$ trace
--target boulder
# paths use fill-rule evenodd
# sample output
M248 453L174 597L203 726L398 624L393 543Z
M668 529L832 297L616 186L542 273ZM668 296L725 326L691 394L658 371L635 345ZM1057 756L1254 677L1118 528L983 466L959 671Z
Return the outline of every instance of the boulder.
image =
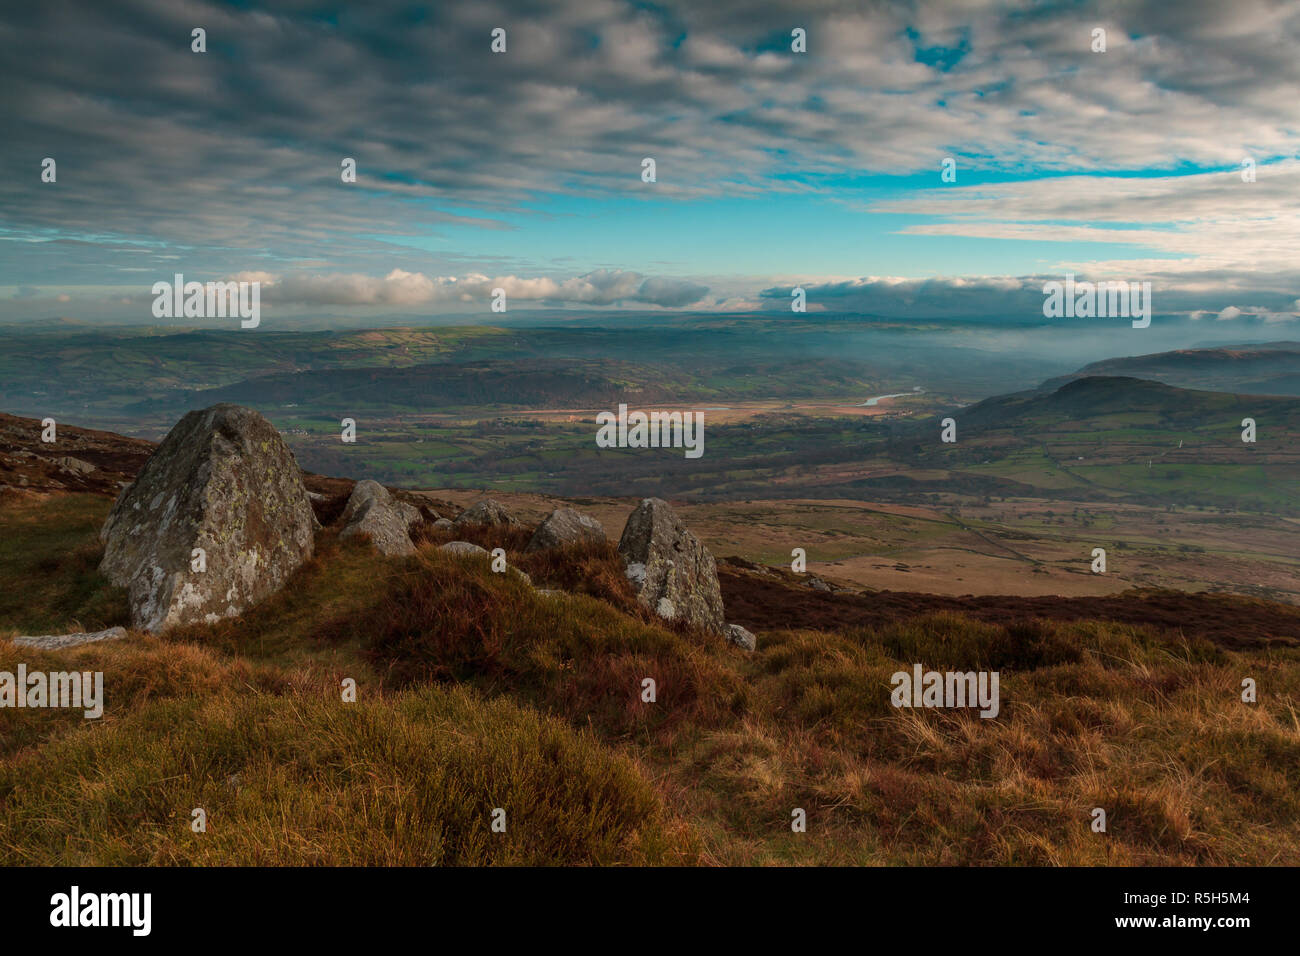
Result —
M432 524L433 529L440 531L449 531L455 528L454 522L450 519L443 517L435 520Z
M561 508L553 511L537 529L525 548L525 553L581 542L603 543L607 540L603 527L598 520L591 516L570 508Z
M492 499L488 498L479 501L456 517L453 523L458 527L469 525L508 526L519 526L519 521L512 516L504 506Z
M57 650L101 641L123 639L127 633L125 628L119 626L96 632L83 632L60 635L30 636L15 637L11 640L15 645L48 650Z
M278 590L294 570L312 556L317 525L296 459L271 424L254 410L231 404L220 404L186 414L148 458L136 479L120 494L100 534L106 549L99 568L113 583L127 588L133 626L144 631L158 631L179 624L215 620L238 614ZM201 570L194 550L203 549Z
M723 635L732 643L747 651L752 651L756 649L757 640L755 635L740 625L732 624L726 624Z
M342 518L344 525L339 538L347 538L362 534L369 535L372 544L382 555L397 556L414 553L416 549L409 535L409 526L421 520L421 514L416 507L393 497L389 491L376 481L364 480L356 484L344 510Z
M724 611L714 558L693 533L686 529L666 502L656 497L643 500L627 521L618 548L624 562L627 576L636 589L638 601L664 619L683 622L696 629L722 634L724 629Z

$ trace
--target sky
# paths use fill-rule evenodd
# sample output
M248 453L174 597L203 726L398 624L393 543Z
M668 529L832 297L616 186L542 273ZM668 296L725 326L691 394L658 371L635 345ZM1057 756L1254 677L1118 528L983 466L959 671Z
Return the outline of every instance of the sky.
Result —
M152 284L181 272L187 281L238 279L261 282L263 328L283 317L328 313L341 324L376 316L456 316L492 323L491 290L504 289L508 309L790 312L792 287L804 289L808 312L857 313L898 319L1021 322L1042 317L1043 284L1071 273L1094 281L1151 282L1154 312L1197 326L1274 339L1300 336L1300 2L1216 2L747 2L633 3L609 0L419 4L219 3L167 0L54 2L4 4L0 25L0 321L152 322ZM356 160L356 182L343 182L343 160ZM496 29L504 30L505 52L492 51ZM54 182L43 181L44 160L54 159Z

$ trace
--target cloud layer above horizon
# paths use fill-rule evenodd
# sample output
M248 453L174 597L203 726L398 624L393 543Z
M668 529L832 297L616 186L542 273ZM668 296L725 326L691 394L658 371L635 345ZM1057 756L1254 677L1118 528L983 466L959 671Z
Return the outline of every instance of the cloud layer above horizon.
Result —
M917 3L629 3L613 0L332 7L304 1L271 6L143 0L109 6L56 1L0 11L0 164L0 319L32 318L57 308L90 319L137 315L149 285L178 271L199 280L263 274L269 305L488 314L491 289L504 288L512 304L580 308L788 309L790 287L807 289L810 309L927 318L1020 314L1040 307L1042 279L1077 274L1154 283L1164 310L1228 320L1290 321L1300 297L1299 196L1300 5L1269 2ZM57 159L57 183L40 182L42 158ZM357 183L340 182L342 158L356 159ZM791 52L791 29L807 31L807 53ZM507 52L490 52L493 28L506 29ZM191 52L193 28L206 30L207 53ZM642 158L655 158L657 182L642 181ZM956 182L939 180L947 157L956 161ZM1106 30L1106 53L1092 51L1094 29ZM1242 182L1242 159L1255 162L1256 181Z

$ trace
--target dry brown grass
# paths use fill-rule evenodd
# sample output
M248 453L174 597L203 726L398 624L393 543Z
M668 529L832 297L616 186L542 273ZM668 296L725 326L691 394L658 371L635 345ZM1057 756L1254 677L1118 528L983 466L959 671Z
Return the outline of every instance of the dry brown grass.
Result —
M442 554L430 541L411 559L380 559L362 544L323 537L316 558L278 595L237 619L56 654L22 651L0 640L0 668L103 669L109 702L99 723L62 711L0 710L0 860L17 863L822 863L999 865L1300 864L1300 650L1232 650L1110 621L1023 622L1005 626L943 613L859 631L759 630L759 651L748 655L716 638L662 628L632 608L616 557L608 547L523 556L524 532L486 530L477 543L502 548L539 583L581 593L549 598L481 561ZM997 669L1001 677L1001 714L990 721L965 711L894 709L889 676L916 663L938 670ZM38 550L88 546L67 531L30 537L24 567L49 566L47 617L55 618L77 573ZM489 832L485 808L528 806L507 840ZM189 809L207 807L213 826L202 839L189 831ZM341 703L339 682L350 675L359 683L359 703ZM1240 701L1242 677L1258 681L1259 703ZM1107 810L1108 833L1090 830L1092 808ZM789 829L796 806L808 812L808 833ZM654 704L640 699L646 677L658 685Z

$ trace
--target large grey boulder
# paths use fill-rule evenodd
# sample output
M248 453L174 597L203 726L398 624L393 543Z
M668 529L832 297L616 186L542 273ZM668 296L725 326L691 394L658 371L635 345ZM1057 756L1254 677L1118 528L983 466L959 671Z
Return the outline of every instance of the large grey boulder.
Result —
M553 511L536 530L524 549L526 553L582 542L602 543L607 540L604 529L600 522L593 517L571 508L561 508Z
M133 483L121 492L100 534L106 550L99 568L111 581L128 589L133 627L155 632L175 625L234 616L278 590L294 570L312 556L317 525L296 459L272 425L255 411L230 403L187 413L152 454Z
M393 497L385 487L373 480L362 480L355 485L342 516L344 526L339 538L347 538L362 534L369 535L372 544L382 555L399 556L414 553L416 549L409 535L410 526L422 520L420 509Z
M636 589L638 601L664 619L683 622L692 627L721 635L724 631L724 611L714 558L694 534L685 528L667 503L657 497L643 500L627 521L618 548L624 562L627 576Z
M490 498L480 500L457 516L453 522L456 527L471 525L502 526L516 526L520 523L503 505Z

